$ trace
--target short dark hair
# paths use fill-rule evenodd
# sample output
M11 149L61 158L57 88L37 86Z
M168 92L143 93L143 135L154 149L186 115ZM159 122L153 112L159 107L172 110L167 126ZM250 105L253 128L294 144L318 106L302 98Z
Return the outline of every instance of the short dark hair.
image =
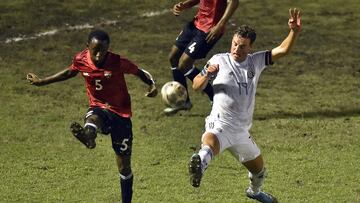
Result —
M90 43L93 38L97 39L101 41L106 41L109 45L110 43L110 38L107 32L106 32L102 30L95 30L91 32L88 37L88 43Z
M256 31L254 29L247 25L242 25L236 29L234 33L234 35L238 35L244 38L246 38L250 39L250 44L252 44L256 39Z

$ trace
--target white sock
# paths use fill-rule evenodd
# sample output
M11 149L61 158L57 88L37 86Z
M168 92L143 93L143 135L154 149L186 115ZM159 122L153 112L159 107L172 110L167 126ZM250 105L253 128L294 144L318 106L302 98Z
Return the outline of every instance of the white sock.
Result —
M203 145L201 149L200 149L198 153L201 159L202 163L202 167L203 173L207 167L213 156L213 153L211 149L208 145Z
M193 72L196 67L194 65L190 70L185 73L184 76L188 76L189 75Z
M120 172L119 175L122 180L126 180L131 178L133 175L131 172L130 174L126 176L121 174Z
M95 124L91 123L85 123L84 128L87 126L91 126L92 127L96 129L94 130L97 130L97 126Z
M251 174L253 173L249 172L250 183L250 187L249 187L255 195L259 193L260 191L261 186L262 186L266 176L266 168L264 168L257 174Z

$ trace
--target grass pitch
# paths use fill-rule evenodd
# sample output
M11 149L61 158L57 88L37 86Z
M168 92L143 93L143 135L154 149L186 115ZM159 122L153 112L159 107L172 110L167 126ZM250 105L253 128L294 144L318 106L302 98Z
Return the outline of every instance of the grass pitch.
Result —
M168 11L176 1L141 1L137 0L81 1L18 1L2 0L0 4L0 68L0 161L0 202L120 202L118 175L109 137L100 136L96 150L88 150L70 135L69 126L72 121L81 121L88 106L82 78L78 77L68 81L43 87L31 87L25 80L26 73L34 72L42 76L54 73L68 66L74 54L84 48L89 29L72 30L68 27L79 25L96 25L107 30L112 38L111 49L127 57L152 73L159 86L172 79L167 56L175 38L185 22L191 19L196 10L190 10L176 18ZM288 7L299 7L303 12L303 30L291 54L263 72L258 89L252 133L264 156L269 173L264 189L276 195L280 202L352 202L360 202L360 81L359 55L360 45L359 4L357 0L342 1L328 0L292 2L282 0L274 1L242 1L228 26L228 31L208 56L218 52L228 52L232 32L239 24L249 24L257 29L258 37L253 50L271 49L279 44L287 34ZM190 186L187 174L187 164L194 148L199 146L204 120L210 109L210 105L205 95L190 91L194 106L191 111L168 117L162 113L163 104L160 98L143 98L147 87L131 75L127 80L132 98L134 143L132 164L134 175L134 202L253 202L245 197L244 190L248 186L247 171L228 153L223 153L212 161L203 179L200 189L194 189ZM54 35L35 37L38 33L59 30ZM16 42L5 43L7 39L12 39L17 37L29 39ZM205 59L196 64L202 67Z

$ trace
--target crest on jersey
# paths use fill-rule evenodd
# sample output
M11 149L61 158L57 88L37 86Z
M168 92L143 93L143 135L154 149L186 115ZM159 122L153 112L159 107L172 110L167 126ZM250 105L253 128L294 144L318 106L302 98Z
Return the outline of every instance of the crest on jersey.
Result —
M247 72L247 75L248 79L252 79L255 75L255 70L251 65Z
M255 75L255 69L254 64L252 58L253 57L249 57L248 67L249 67L247 71L247 75L248 79L252 79Z
M106 78L110 78L112 75L111 71L104 71L104 75Z
M83 76L89 76L90 74L86 72L83 72Z

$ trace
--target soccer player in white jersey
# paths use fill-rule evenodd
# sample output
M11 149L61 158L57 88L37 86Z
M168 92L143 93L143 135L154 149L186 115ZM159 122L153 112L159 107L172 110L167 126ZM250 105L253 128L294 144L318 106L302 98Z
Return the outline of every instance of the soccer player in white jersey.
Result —
M211 82L214 89L214 95L213 106L210 114L206 119L205 131L202 137L202 146L200 150L191 157L189 167L190 179L192 186L199 187L202 176L209 163L214 156L228 149L236 159L240 161L249 171L250 185L246 190L247 196L260 202L277 202L276 198L269 194L261 190L266 173L262 156L258 147L252 139L249 130L251 127L255 101L255 96L257 84L261 73L265 67L272 64L273 62L289 53L297 38L301 29L301 22L300 11L297 9L289 9L290 16L288 23L290 30L288 35L281 44L270 51L261 51L251 54L250 53L252 45L256 38L256 32L250 27L245 25L236 30L232 40L230 53L223 53L215 55L210 59L200 74L195 77L193 84L193 89L198 90L202 89Z

